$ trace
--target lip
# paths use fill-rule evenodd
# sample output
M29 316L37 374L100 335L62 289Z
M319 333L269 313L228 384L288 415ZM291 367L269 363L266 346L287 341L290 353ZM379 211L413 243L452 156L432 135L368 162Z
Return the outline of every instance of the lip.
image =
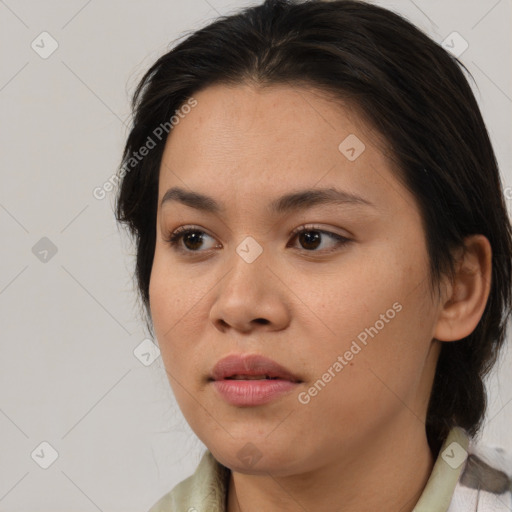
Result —
M264 356L253 354L247 355L235 354L226 357L218 361L214 367L210 376L213 381L222 380L235 375L246 375L250 376L267 375L270 377L299 383L300 379L278 363Z
M273 360L260 355L248 355L234 354L219 360L212 370L209 380L224 400L233 405L240 406L252 406L261 405L272 401L296 388L302 382L300 378ZM250 380L236 380L228 378L236 375L243 376L267 376L272 379Z

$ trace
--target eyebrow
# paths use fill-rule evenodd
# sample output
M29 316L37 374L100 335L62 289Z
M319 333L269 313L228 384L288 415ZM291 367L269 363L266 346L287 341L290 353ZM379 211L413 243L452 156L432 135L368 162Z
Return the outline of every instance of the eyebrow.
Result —
M375 207L373 203L363 197L344 191L333 188L323 188L321 189L313 189L301 190L284 195L272 201L269 206L271 212L277 214L281 214L325 204L352 205L368 206ZM173 187L166 191L162 199L161 206L168 202L175 201L185 205L205 212L218 214L224 212L225 208L213 198L197 192L193 192L177 187Z

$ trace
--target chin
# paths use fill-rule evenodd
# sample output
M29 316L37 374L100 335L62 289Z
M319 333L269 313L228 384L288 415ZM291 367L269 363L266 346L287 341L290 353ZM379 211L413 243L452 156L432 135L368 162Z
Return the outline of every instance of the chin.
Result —
M219 449L213 446L209 447L210 451L219 462L233 471L244 474L259 475L285 476L293 473L299 464L297 452L290 447L283 445L281 449L262 443L253 443L248 437L247 441L233 441L230 446L224 446Z

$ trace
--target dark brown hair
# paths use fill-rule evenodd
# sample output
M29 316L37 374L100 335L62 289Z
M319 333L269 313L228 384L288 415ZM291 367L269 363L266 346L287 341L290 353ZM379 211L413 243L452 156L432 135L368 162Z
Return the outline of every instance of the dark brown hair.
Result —
M235 85L250 81L262 87L275 84L308 85L356 105L367 121L388 143L397 176L414 196L421 211L429 257L431 289L439 285L441 275L453 275L454 265L452 250L462 246L465 236L478 233L487 236L493 249L491 291L482 318L474 331L463 340L442 344L426 420L426 431L431 448L436 453L451 427L458 424L474 436L481 426L486 406L484 378L494 363L505 338L506 324L511 312L511 294L512 228L508 217L497 163L483 119L460 62L404 18L384 8L354 0L292 2L288 0L267 0L262 4L216 20L207 26L190 34L155 63L142 78L133 96L133 125L124 149L116 208L117 221L127 225L136 243L136 277L150 332L149 283L154 253L159 170L165 139L161 138L144 158L127 166L134 153L195 93L213 84Z

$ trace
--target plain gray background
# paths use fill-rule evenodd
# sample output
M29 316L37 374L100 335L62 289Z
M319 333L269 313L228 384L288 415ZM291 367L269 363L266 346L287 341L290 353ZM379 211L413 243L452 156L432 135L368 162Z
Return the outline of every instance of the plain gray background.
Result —
M147 367L134 353L144 353L146 333L138 312L132 280L133 248L125 235L118 232L113 215L113 192L101 201L93 198L92 189L102 185L116 170L130 119L129 98L144 71L181 35L241 6L259 3L212 0L101 1L97 0L48 1L0 0L1 67L0 72L1 150L0 226L2 231L0 283L1 347L0 372L0 511L105 511L142 512L195 469L204 447L190 430L173 400L160 357ZM511 135L512 131L511 28L512 0L445 1L398 0L374 2L403 14L440 43L455 31L463 38L454 40L456 50L468 45L461 58L475 78L478 87L473 86L496 151L512 211ZM489 383L490 408L482 440L512 450L512 395L510 349Z

